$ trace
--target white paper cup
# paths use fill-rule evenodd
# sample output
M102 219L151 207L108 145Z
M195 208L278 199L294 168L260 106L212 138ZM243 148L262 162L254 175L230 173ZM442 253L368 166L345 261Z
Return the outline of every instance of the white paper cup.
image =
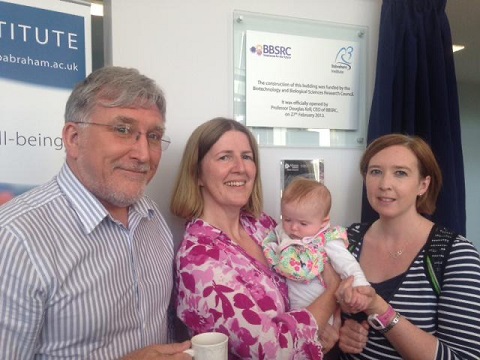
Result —
M196 335L191 339L192 348L185 351L185 352L194 357L195 360L228 360L228 338L225 334L217 332L208 332Z

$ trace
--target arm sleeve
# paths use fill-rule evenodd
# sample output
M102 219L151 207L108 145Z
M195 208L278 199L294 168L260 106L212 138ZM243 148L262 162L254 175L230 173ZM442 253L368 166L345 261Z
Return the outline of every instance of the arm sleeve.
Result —
M213 246L186 237L177 255L177 284L178 288L177 313L180 319L194 332L219 331L228 335L230 352L242 359L303 359L307 358L322 359L321 346L318 340L316 321L310 312L302 310L288 312L286 301L279 290L279 286L286 286L281 278L261 265L250 262L242 263L242 257L228 251L237 251L231 248L220 249L216 239Z
M369 286L370 284L367 280L359 264L353 255L348 250L345 246L344 240L339 239L327 241L325 248L328 257L334 269L340 276L343 279L353 275L354 277L354 281L353 286Z
M13 360L33 359L35 350L39 335L43 317L44 292L36 270L31 261L22 243L11 233L4 228L0 228L0 242L1 246L0 257L0 352L2 358Z
M444 271L442 288L439 300L437 314L438 318L437 327L437 335L439 342L436 360L471 359L480 359L480 301L480 263L479 254L472 243L461 237L460 241L456 240L453 245Z

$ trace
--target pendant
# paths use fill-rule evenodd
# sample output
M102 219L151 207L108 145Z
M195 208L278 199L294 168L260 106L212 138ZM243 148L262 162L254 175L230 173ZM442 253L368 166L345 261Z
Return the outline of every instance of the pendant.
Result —
M389 251L390 256L395 259L402 255L404 253L405 249L400 249L393 253Z

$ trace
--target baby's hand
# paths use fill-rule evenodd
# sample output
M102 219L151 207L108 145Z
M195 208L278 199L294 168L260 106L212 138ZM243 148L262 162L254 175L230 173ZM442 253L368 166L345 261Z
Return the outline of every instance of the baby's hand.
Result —
M349 300L346 304L350 310L351 313L357 313L366 310L373 299L375 292L370 291L372 287L368 286L360 286L352 288L351 296Z

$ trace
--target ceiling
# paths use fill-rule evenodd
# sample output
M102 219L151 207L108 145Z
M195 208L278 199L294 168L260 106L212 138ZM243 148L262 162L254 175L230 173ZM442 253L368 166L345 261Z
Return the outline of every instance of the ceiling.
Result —
M457 78L457 82L463 82L480 84L480 0L447 0L446 9L447 16L449 20L452 36L453 43L459 45L464 45L465 49L454 53L454 58Z

